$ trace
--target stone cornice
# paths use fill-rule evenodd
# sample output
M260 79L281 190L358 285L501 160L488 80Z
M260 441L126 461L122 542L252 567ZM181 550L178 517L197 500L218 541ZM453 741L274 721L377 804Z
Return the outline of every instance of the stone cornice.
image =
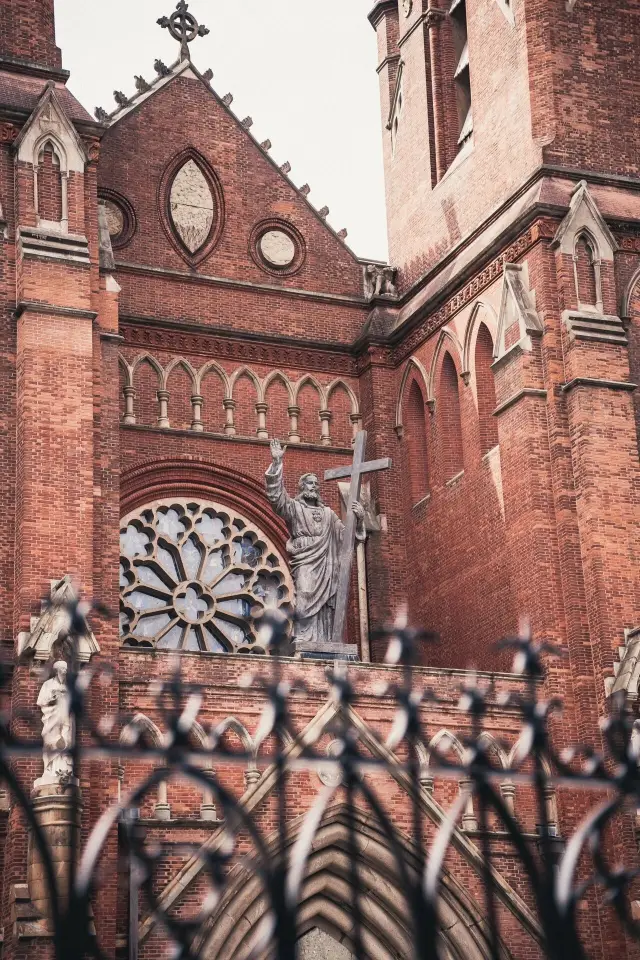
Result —
M137 424L128 424L120 423L120 428L125 431L148 432L165 436L179 436L193 438L193 437L226 442L236 444L250 444L267 448L271 442L269 439L263 440L256 437L228 436L224 434L204 431L198 432L187 429L169 428ZM353 447L348 447L329 446L304 442L300 442L293 445L289 445L289 449L300 449L337 455L343 455L351 458L353 454Z
M165 277L170 280L176 280L198 284L218 286L234 289L244 289L258 292L329 303L336 303L359 307L369 307L369 303L362 297L344 295L310 291L300 289L215 276L206 274L163 268L117 260L116 265L116 272L120 271L127 273L157 277Z
M493 412L493 416L498 416L524 398L534 398L546 400L548 395L546 390L534 388L523 388L515 393L496 408Z
M33 301L20 301L17 306L14 312L15 319L19 319L26 312L45 314L59 316L76 319L84 319L92 321L97 318L98 313L93 311L67 307Z
M563 393L570 393L575 389L581 387L586 387L598 389L605 389L615 391L632 392L639 388L637 384L626 381L615 381L602 379L583 377L577 377L559 387Z
M398 13L397 0L378 0L367 16L368 19L374 29L376 29L383 16L388 13Z

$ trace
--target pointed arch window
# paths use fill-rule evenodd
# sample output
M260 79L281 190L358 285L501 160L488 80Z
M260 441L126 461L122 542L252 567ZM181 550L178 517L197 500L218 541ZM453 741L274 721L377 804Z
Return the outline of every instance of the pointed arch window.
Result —
M498 444L498 431L496 419L493 415L496 405L495 381L492 368L493 358L493 343L489 330L485 324L481 323L478 329L475 352L475 367L480 441L481 451L483 455Z
M403 420L406 438L411 497L412 504L416 504L427 496L429 492L429 477L427 431L427 422L424 396L418 380L414 377L409 388Z
M39 220L53 224L59 224L66 220L66 204L65 189L66 185L62 169L61 156L51 140L47 140L42 146L39 152L35 172L35 190L36 208Z
M458 376L454 361L448 351L444 357L441 368L438 399L437 404L438 424L443 477L445 482L449 481L461 473L464 467L463 457L462 434Z
M601 281L601 265L595 242L588 233L583 232L577 236L575 244L574 261L574 269L577 301L580 307L586 306L602 311L603 307Z

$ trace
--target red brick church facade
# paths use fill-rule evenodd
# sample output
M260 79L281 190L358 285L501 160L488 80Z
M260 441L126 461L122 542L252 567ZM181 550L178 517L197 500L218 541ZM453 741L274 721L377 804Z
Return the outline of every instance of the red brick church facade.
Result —
M38 639L38 600L65 577L121 614L121 623L96 619L94 652L118 665L117 681L106 690L104 708L146 717L151 737L160 734L148 682L169 675L173 648L184 643L183 674L206 685L201 726L225 721L240 740L256 727L260 699L237 686L255 639L239 625L243 599L233 599L210 629L154 612L153 591L175 587L151 565L142 576L133 561L178 525L185 548L174 581L198 580L193 544L206 544L210 525L228 524L227 555L260 554L257 595L290 596L285 528L270 510L263 481L272 436L288 442L284 473L291 489L303 471L347 465L355 432L368 430L368 459L391 457L394 466L370 480L375 526L366 545L366 595L354 589L347 633L364 661L354 666L363 722L385 731L393 705L371 696L377 682L390 678L381 647L362 648L365 626L379 627L405 602L411 619L441 636L422 651L420 673L442 698L427 716L431 733L464 726L453 706L468 667L492 675L498 691L519 688L495 642L528 616L537 637L559 645L567 656L550 664L546 694L565 698L558 737L595 743L614 687L638 697L635 661L640 634L640 486L640 185L636 107L640 90L640 3L636 0L379 0L368 17L377 35L391 269L359 259L268 151L199 67L186 58L147 77L96 122L69 92L55 38L53 0L2 0L0 8L0 483L6 518L0 538L0 596L5 648L15 659L10 710L34 706L39 684L32 663L49 661L51 649ZM26 881L27 837L19 812L7 802L0 814L3 842L3 957L46 956L47 938L29 938L16 918L12 887ZM169 839L206 839L215 827L215 809L195 789L170 786L141 811L150 832ZM115 837L107 847L97 929L108 956L127 956L127 896ZM524 895L505 855L504 929L513 957L540 956ZM90 823L134 781L136 772L105 761L86 771L82 786L85 818ZM449 867L461 916L473 916L478 879L465 852L475 827L470 811ZM583 918L592 957L635 955L602 909ZM239 796L246 792L266 833L274 815L272 797L259 795L259 771L229 770L228 781ZM324 665L306 660L285 668L305 675L310 692L297 717L300 728L312 723L323 703ZM513 747L519 724L496 700L487 719L488 734ZM345 933L320 896L309 903L306 929ZM551 804L561 836L573 830L583 807L561 793ZM140 957L164 957L161 934L140 914ZM219 956L243 956L231 933L217 930ZM455 786L425 784L431 802L447 807ZM636 843L629 822L611 843L621 856ZM306 809L314 775L299 775L298 815ZM388 806L401 811L407 800L397 783L384 788ZM460 938L450 956L481 956L483 949ZM379 956L400 956L370 921ZM322 496L339 511L338 487L327 483ZM21 771L31 783L40 773L36 758ZM516 795L515 810L527 822L527 798ZM197 878L180 895L198 901ZM177 852L168 892L184 864ZM226 590L244 597L242 576ZM175 603L202 603L195 590ZM223 563L213 550L205 563Z

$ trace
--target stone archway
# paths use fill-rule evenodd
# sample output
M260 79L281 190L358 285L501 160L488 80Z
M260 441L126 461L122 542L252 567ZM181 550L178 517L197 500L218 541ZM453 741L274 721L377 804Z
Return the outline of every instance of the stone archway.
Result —
M317 833L307 865L297 917L297 927L303 960L351 960L353 955L348 821L345 809L341 804L328 811ZM398 881L396 863L382 832L372 817L355 813L361 887L362 941L366 956L376 960L401 960L412 955L412 927L408 907ZM206 945L203 956L208 960L245 960L251 951L256 931L268 908L267 898L257 877L243 868L235 873L205 935ZM439 910L441 922L441 956L447 960L487 960L490 951L482 932L482 918L472 900L453 879L448 876L443 884ZM415 874L415 851L407 840L401 839L405 865ZM291 825L290 846L294 843L304 820L300 818Z

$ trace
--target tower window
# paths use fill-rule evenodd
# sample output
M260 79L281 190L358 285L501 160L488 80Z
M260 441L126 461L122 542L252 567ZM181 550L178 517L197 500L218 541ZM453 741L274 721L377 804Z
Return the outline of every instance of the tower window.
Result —
M453 76L456 106L458 130L457 146L461 148L470 140L473 132L473 119L471 101L471 96L466 8L466 0L453 0L450 9L450 15L454 53L456 57L456 67Z
M392 155L395 157L398 136L404 104L403 84L402 80L403 72L403 63L401 63L398 72L395 90L391 105L387 127L390 132Z
M37 191L37 211L41 220L58 223L63 220L63 193L60 160L51 143L47 142L40 153L38 160Z

